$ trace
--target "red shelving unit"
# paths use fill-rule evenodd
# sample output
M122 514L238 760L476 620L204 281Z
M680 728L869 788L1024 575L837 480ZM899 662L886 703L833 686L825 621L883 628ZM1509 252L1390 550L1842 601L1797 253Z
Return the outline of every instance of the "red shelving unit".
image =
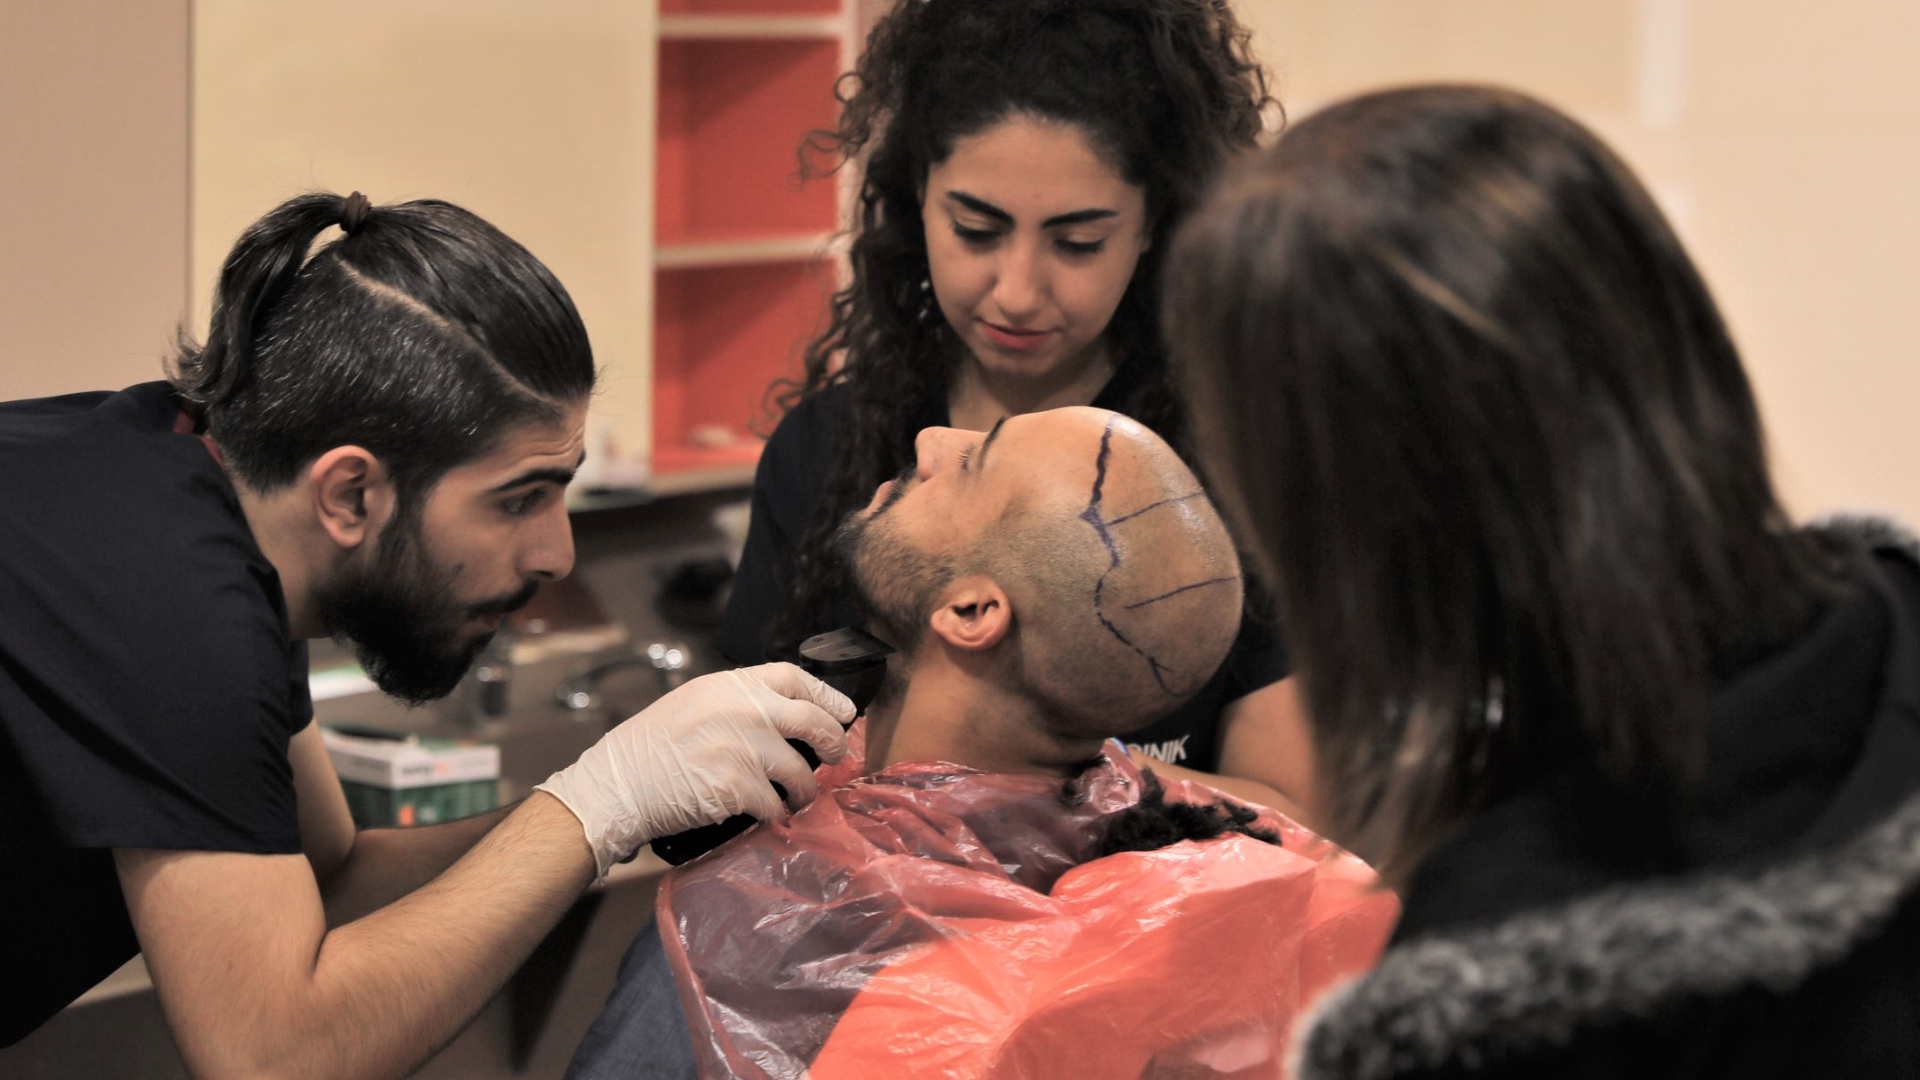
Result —
M772 415L768 391L774 379L799 375L803 345L823 327L832 284L830 264L820 259L664 270L657 275L654 380L654 471L665 474L730 465L750 465L757 460L761 435L770 430Z
M806 131L831 125L835 116L830 88L838 68L839 42L796 40L666 40L661 41L659 128L656 150L656 242L662 246L832 231L837 210L834 186L830 181L799 183L798 147Z
M767 389L777 379L799 376L804 343L823 328L835 276L829 241L838 226L839 188L833 179L800 180L798 148L806 132L831 126L837 116L832 87L848 58L848 20L835 0L661 0L657 133L652 466L656 489L746 482L771 419Z

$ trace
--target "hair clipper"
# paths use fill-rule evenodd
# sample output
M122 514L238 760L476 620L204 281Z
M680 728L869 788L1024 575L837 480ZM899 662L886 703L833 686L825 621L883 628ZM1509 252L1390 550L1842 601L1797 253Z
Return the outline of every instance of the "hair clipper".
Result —
M856 715L864 712L884 681L886 658L894 648L859 629L844 628L810 637L800 646L800 667L850 698L856 708ZM655 839L651 849L668 864L680 865L707 852L733 838L755 823L755 819L743 812L718 823ZM787 740L813 768L820 763L811 746L800 740ZM776 783L774 787L783 800L787 793Z

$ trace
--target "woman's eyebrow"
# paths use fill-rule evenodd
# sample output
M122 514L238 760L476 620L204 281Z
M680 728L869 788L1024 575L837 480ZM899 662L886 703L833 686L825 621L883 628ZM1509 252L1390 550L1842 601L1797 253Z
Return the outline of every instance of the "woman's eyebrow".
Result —
M975 212L982 214L1008 225L1014 224L1013 215L985 200L964 192L951 190L946 193L948 198ZM1049 217L1041 223L1041 228L1052 228L1089 222L1118 216L1118 211L1110 208L1089 208Z
M964 192L951 190L946 193L948 198L969 209L1009 225L1014 224L1014 218L1010 213L982 199Z
M1054 216L1042 221L1042 228L1052 228L1089 222L1118 216L1118 211L1104 208L1091 208Z

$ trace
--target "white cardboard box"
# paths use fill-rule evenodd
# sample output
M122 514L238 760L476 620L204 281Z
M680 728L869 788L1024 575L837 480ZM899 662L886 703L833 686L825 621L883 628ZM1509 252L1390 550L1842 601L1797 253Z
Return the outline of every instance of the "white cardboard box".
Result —
M323 727L322 736L336 771L342 780L393 790L469 781L497 779L500 773L499 746L462 740L417 738L389 739L349 735Z

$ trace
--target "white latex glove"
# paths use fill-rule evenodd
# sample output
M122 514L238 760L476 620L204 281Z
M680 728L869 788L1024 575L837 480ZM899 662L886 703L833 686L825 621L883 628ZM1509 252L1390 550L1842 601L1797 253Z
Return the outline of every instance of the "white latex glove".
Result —
M849 698L792 664L779 663L706 675L680 686L610 731L574 763L535 787L558 798L581 821L602 881L612 866L651 840L720 821L742 811L764 821L782 817L785 811L769 780L780 783L795 808L813 799L817 788L809 765L785 740L794 737L810 744L824 763L839 761L848 750L843 726L852 722L856 711Z

